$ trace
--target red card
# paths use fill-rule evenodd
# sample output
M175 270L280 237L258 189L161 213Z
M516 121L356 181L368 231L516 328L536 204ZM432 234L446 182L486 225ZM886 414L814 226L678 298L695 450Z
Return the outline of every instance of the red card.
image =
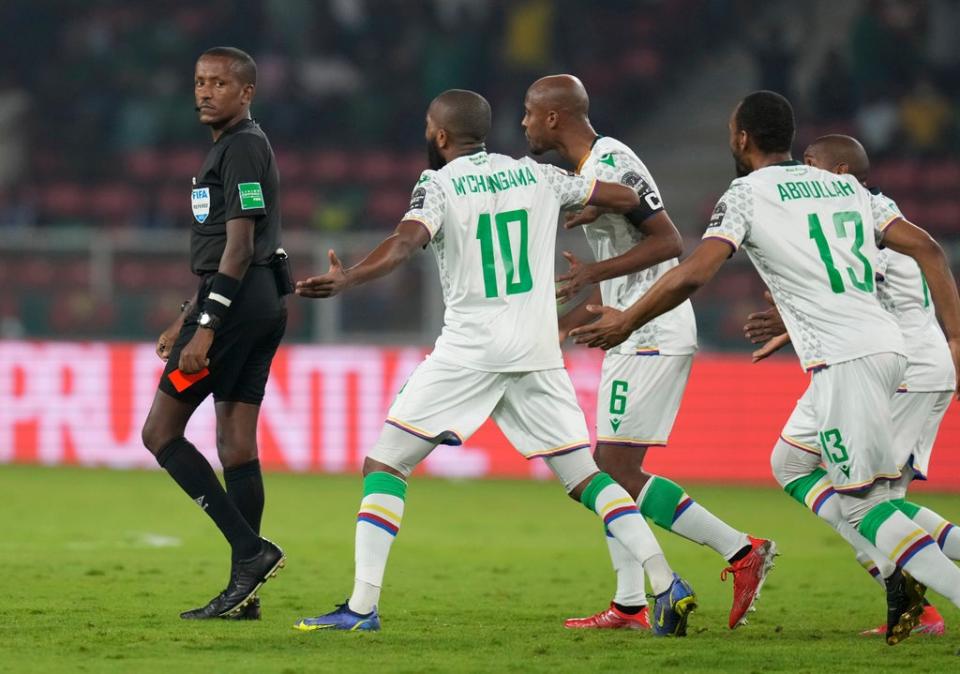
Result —
M176 369L167 376L177 391L181 393L192 385L210 374L207 367L198 372L193 374L185 374L180 369Z

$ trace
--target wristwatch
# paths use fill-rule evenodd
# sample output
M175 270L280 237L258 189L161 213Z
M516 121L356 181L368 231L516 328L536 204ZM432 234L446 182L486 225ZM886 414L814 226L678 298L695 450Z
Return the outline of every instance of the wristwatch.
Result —
M202 312L199 317L198 322L199 327L205 329L216 330L220 327L221 319L214 315L207 312Z

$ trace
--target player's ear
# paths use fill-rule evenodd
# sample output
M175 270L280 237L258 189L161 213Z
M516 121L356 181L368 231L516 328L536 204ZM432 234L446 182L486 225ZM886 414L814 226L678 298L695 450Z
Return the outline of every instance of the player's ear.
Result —
M554 129L558 126L559 120L559 115L557 111L549 111L546 117L546 124L549 129Z
M734 139L737 149L741 152L745 151L749 143L749 137L746 131L742 130L736 130L735 133Z
M446 149L449 141L449 137L445 129L440 128L435 137L437 147L441 149Z
M849 166L846 162L839 162L832 172L839 175L844 175L850 173Z

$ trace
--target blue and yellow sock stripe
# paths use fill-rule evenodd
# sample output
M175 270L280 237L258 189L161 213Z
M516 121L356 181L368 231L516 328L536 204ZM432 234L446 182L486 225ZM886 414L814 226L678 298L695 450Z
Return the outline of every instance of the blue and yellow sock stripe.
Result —
M919 527L907 536L894 548L889 557L896 565L902 567L907 563L922 549L930 545L934 545L934 541L926 531Z

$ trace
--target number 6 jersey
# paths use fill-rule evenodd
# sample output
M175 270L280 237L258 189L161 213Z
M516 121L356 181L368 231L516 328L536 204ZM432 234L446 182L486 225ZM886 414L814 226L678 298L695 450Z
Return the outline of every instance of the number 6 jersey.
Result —
M733 181L716 206L703 238L715 238L727 242L735 251L742 246L771 291L805 371L884 352L905 354L901 333L894 318L881 306L876 293L875 274L878 256L877 241L899 214L869 193L851 175L838 175L792 161L762 168Z
M455 159L439 170L424 171L413 191L409 210L402 220L418 221L428 230L438 265L445 306L444 324L432 357L471 369L494 372L526 372L564 367L559 345L555 282L556 230L561 209L583 205L590 199L595 181L526 158L516 159L504 155L479 152Z

